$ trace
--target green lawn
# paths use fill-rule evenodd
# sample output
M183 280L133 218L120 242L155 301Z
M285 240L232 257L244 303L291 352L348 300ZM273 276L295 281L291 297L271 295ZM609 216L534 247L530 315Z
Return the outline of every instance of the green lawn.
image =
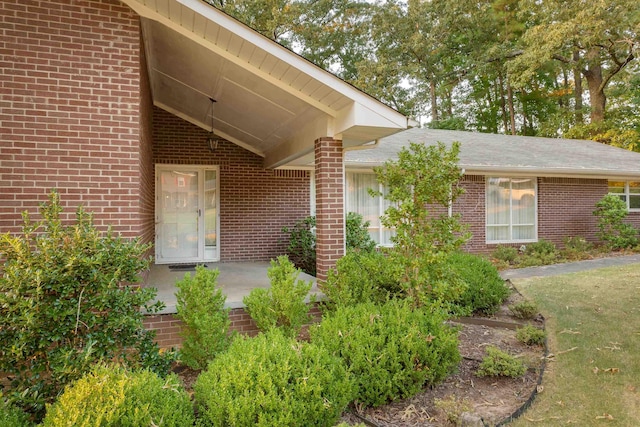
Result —
M564 426L568 425L585 426L640 426L640 265L630 265L546 278L513 280L516 287L527 297L535 301L547 321L549 350L552 355L544 376L543 389L533 404L512 426Z

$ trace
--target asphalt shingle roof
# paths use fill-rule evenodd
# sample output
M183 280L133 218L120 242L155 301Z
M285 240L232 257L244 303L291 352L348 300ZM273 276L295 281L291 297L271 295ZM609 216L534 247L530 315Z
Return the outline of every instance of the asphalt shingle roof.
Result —
M348 168L369 168L383 164L386 160L397 158L397 154L404 146L408 147L410 142L429 144L443 143L450 147L454 141L460 142L460 156L459 166L469 173L502 173L544 176L572 176L632 179L640 177L640 153L633 152L591 141L491 134L470 132L413 128L382 139L378 147L374 149L351 151L346 154L345 161Z

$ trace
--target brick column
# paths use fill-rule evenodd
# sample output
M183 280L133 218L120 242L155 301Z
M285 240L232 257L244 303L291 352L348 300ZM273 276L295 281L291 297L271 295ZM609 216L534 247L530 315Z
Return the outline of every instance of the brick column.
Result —
M344 167L342 147L342 141L329 138L321 138L315 141L315 171L316 193L316 257L317 279L322 280L326 279L328 271L345 252L345 227L344 204Z

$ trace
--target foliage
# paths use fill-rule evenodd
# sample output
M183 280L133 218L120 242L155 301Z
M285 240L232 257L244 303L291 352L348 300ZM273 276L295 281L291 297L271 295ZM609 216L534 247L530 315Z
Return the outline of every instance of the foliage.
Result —
M532 319L536 316L539 312L537 305L532 301L527 300L508 306L509 309L516 318L525 320Z
M293 337L298 334L303 324L310 322L309 306L305 301L313 283L297 279L300 272L285 256L281 256L272 261L267 273L271 283L270 289L255 288L243 300L247 311L261 331L268 331L275 328L281 328L287 336ZM315 295L310 295L310 303L315 302Z
M574 237L567 237L563 239L564 247L561 253L561 256L568 260L573 261L588 259L590 258L590 254L593 249L593 244L589 242L583 237L576 236Z
M254 338L240 337L234 341L227 352L216 358L198 378L194 387L195 399L203 426L297 426L304 425L333 426L348 403L353 399L354 393L353 383L342 362L323 348L312 344L298 342L284 336L280 330L275 329Z
M522 267L544 265L552 264L558 262L559 258L558 252L554 243L541 238L539 241L527 244L522 256L519 260L519 265Z
M443 212L464 190L456 185L463 175L458 164L459 143L454 143L449 151L442 142L435 146L427 146L423 144L411 143L409 149L404 148L399 152L397 161L388 160L381 168L375 168L377 179L387 190L385 194L372 192L377 195L384 196L391 204L381 219L385 227L396 230L396 234L392 238L394 246L389 253L390 260L401 267L403 271L401 282L407 296L417 304L422 304L436 300L447 303L456 300L464 289L464 284L456 276L446 262L448 254L458 249L469 237L465 227L461 225L458 214L450 216Z
M516 336L517 340L527 345L541 345L545 342L546 335L544 330L537 328L531 325L527 325L517 329L516 332Z
M316 276L316 241L315 232L316 220L315 216L310 216L298 221L297 221L293 228L283 227L282 232L289 234L289 244L287 248L287 255L296 267L308 274ZM346 248L359 251L368 252L373 251L377 245L371 238L368 232L369 222L364 220L360 214L354 212L350 212L346 214L345 223L345 242Z
M639 245L638 230L624 221L628 214L625 202L616 195L608 194L596 203L596 207L594 214L598 220L597 224L599 231L597 236L613 249L623 249L633 247Z
M476 313L491 314L496 312L499 307L506 299L510 295L511 291L499 274L497 269L486 259L479 256L462 252L454 252L449 256L448 261L451 267L467 285L465 290L462 294L454 303L466 313Z
M492 258L505 262L509 264L513 264L516 260L518 256L518 250L514 247L510 246L498 245L495 249L491 254Z
M293 228L283 227L281 230L289 235L289 243L286 251L287 255L296 267L308 274L316 276L316 261L315 232L316 220L315 216L309 216L296 222Z
M401 294L400 279L402 272L383 251L362 252L350 250L346 255L337 261L335 269L331 269L325 282L319 285L327 299L323 302L325 307L332 309L342 306L352 305L364 302L382 303Z
M103 235L93 225L92 216L81 207L77 210L75 223L64 226L61 216L62 209L58 194L52 191L48 203L42 204L40 210L42 219L34 224L26 211L23 215L24 222L21 235L12 236L8 233L0 236L0 252L6 260L0 283L0 371L12 378L9 397L24 409L41 417L45 402L50 402L67 383L78 378L88 371L93 363L100 360L117 360L129 366L140 366L154 368L164 374L169 363L170 354L160 355L152 334L143 328L141 307L148 312L154 312L161 308L161 303L149 304L155 295L155 289L127 286L138 281L140 272L148 267L149 261L143 257L150 247L135 240L124 240L110 231Z
M32 426L28 418L27 414L17 407L7 402L3 401L1 393L0 395L0 427L28 427Z
M230 343L231 337L229 333L230 321L228 316L229 308L225 309L226 298L221 289L216 287L219 270L208 270L202 266L197 266L194 278L188 272L183 279L176 282L177 313L176 317L182 321L184 326L181 332L183 343L180 352L180 360L192 369L202 369L219 353L227 349Z
M434 398L434 404L435 408L443 412L445 415L448 422L455 425L459 425L461 413L467 412L473 409L471 403L466 399L459 399L453 394L444 399Z
M446 315L435 309L429 311L425 307L414 309L404 300L393 300L381 305L367 303L338 307L336 311L325 316L319 325L312 326L310 330L311 342L328 349L330 353L341 358L355 378L357 385L357 402L367 406L378 406L392 400L413 396L426 385L433 385L441 381L456 368L460 358L456 331L444 323Z
M111 367L98 365L91 372L74 383L67 386L58 401L48 407L43 427L97 426L130 427L148 426L179 427L191 427L194 423L194 413L189 395L182 389L178 377L173 374L163 379L150 371L130 372L120 367Z
M490 376L491 377L496 377L501 376L515 378L522 376L526 371L527 368L521 360L501 350L494 346L486 346L486 355L483 359L476 373L477 376L482 377Z

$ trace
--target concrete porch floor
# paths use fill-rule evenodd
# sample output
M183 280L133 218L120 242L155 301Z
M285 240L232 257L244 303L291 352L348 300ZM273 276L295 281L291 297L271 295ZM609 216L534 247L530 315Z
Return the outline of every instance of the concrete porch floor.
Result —
M217 283L227 297L226 307L233 308L239 308L244 307L242 300L253 288L270 288L270 283L266 273L270 262L211 262L205 264L208 269L216 269L220 270ZM156 299L165 303L165 308L159 314L171 314L176 313L176 298L175 293L177 289L175 285L176 281L182 279L188 273L194 275L196 270L171 270L168 265L159 265L153 264L151 268L144 287L155 287L158 291ZM300 273L298 279L313 282L310 294L321 295L317 287L316 278L305 273Z

